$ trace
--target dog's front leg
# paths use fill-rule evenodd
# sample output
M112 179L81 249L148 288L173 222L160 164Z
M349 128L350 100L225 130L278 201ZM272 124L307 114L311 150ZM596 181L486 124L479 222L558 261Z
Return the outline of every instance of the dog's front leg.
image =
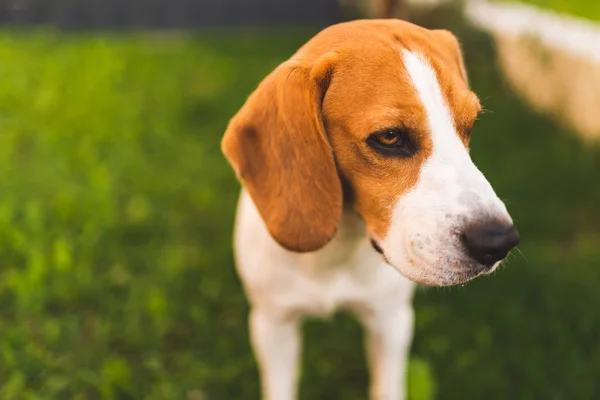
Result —
M296 396L298 361L301 342L297 319L283 319L255 307L251 312L250 319L251 341L260 369L262 392L264 400L294 400Z
M413 309L408 305L392 311L388 309L384 311L378 311L362 318L363 324L366 330L366 344L367 356L371 376L370 395L370 400L403 400L406 396L406 368L412 340L413 322Z

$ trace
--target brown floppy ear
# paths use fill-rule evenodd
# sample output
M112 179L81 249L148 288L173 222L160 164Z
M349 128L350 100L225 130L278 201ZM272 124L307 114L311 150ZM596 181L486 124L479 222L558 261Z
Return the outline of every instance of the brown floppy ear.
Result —
M324 128L321 113L321 103L331 75L331 61L325 60L313 67L290 61L281 65L264 80L229 124L222 142L222 151L233 167L238 177L250 194L272 237L282 246L291 251L304 252L317 250L329 242L336 233L342 210L342 190L334 159L334 155Z
M464 64L462 51L460 43L454 34L447 30L441 29L432 31L439 43L452 55L455 65L458 69L460 75L463 79L467 85L469 84L467 72Z

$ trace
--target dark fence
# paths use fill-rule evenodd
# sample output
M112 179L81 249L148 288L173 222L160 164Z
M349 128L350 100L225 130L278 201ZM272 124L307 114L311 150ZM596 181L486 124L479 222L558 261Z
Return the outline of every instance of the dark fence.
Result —
M47 24L67 29L143 28L158 29L231 26L298 25L326 25L336 22L339 18L339 0L0 0L0 24L5 26L9 25L24 26Z

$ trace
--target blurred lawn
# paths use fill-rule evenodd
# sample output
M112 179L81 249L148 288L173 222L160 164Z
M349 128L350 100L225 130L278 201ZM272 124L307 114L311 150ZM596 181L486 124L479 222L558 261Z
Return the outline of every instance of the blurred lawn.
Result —
M313 32L280 32L210 36L72 36L44 31L30 34L3 32L0 40L0 399L182 399L196 389L212 400L258 399L257 372L246 334L247 305L233 267L230 242L238 186L219 149L219 140L228 121L263 76L297 49ZM504 270L458 289L420 289L416 299L417 327L411 375L413 396L436 389L439 399L588 399L600 397L600 289L600 181L600 149L585 147L576 137L528 110L499 79L489 38L459 27L474 87L490 112L482 117L473 134L473 157L506 201L523 235L523 246ZM344 314L329 322L307 323L302 399L365 399L367 380L359 325ZM435 382L428 382L429 369L433 369Z
M257 391L253 360L246 342L246 304L231 263L230 236L238 185L220 153L219 141L227 121L261 77L300 44L305 35L276 38L234 36L217 40L180 37L94 36L76 38L45 31L33 34L3 33L0 37L0 166L1 181L0 210L0 400L12 399L183 398L186 391L200 387L215 398L240 398Z
M600 2L595 0L516 0L525 3L545 9L560 13L567 14L582 18L600 22ZM513 0L500 0L503 1L515 1Z

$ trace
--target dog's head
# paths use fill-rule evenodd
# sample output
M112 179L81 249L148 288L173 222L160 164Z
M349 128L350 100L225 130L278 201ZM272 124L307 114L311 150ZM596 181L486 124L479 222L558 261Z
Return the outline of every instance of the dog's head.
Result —
M374 246L392 266L414 281L434 285L458 284L493 270L520 238L505 207L482 174L472 162L468 150L471 129L481 109L477 96L469 88L459 45L452 33L425 29L399 20L371 20L339 24L322 31L265 79L230 123L222 143L223 151L251 196L274 239L283 247L298 252L314 251L326 245L336 233L345 203L352 206L363 218Z

